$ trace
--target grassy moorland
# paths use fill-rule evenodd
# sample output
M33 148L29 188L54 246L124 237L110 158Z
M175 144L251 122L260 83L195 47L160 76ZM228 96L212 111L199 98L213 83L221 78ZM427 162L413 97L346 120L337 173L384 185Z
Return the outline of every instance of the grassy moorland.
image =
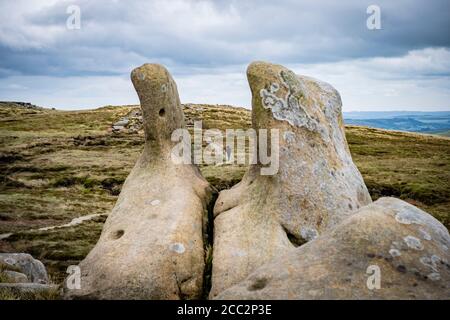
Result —
M114 204L122 184L135 162L143 146L143 132L110 132L111 124L128 114L138 106L105 107L93 110L79 111L62 111L43 109L29 109L3 104L0 109L0 234L13 233L0 241L0 252L28 252L45 263L54 283L60 283L68 265L75 264L85 257L97 240L106 216ZM449 228L450 224L450 138L381 130L362 127L348 126L346 132L353 158L361 172L373 198L392 195L403 199L431 213ZM250 110L225 106L190 105L184 108L188 125L195 119L203 120L203 128L250 128ZM201 170L206 179L219 189L227 188L239 181L247 167L236 165L220 166L201 166ZM77 225L46 230L38 229L68 223L73 219L84 215L95 215L92 219Z

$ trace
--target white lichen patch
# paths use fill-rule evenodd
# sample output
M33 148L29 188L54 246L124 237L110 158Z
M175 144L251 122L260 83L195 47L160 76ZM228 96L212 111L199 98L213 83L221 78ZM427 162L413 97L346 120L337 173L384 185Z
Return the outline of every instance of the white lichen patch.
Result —
M436 219L430 215L414 206L406 203L396 207L392 209L394 209L396 213L395 216L396 221L402 224L406 224L408 225L415 224L426 227L426 233L421 232L421 236L426 240L431 239L438 242L442 245L448 246L450 243L450 235L447 229ZM420 228L424 231L425 231L425 228Z
M439 224L441 224L437 220L423 211L414 206L405 203L400 207L395 208L396 213L395 218L397 222L404 224L410 224L425 225L431 228L436 229L440 228Z
M288 144L292 144L295 143L295 133L294 133L290 131L285 131L283 134L283 138Z
M400 250L393 248L392 247L389 251L389 253L392 257L396 257L401 256L401 254Z
M300 230L300 234L303 239L307 241L310 241L316 239L319 235L318 231L314 228L302 226Z
M423 219L421 219L420 215L416 212L409 210L409 208L404 208L407 210L402 210L397 212L395 216L396 221L403 224L417 224L422 225L423 223Z
M283 85L287 90L285 97L276 95L280 88L279 83L272 83L268 89L264 88L260 90L260 94L262 105L265 109L270 109L275 119L283 121L286 121L293 126L302 127L314 132L318 132L324 140L328 141L329 140L327 128L312 117L300 103L299 98L306 95L307 90L295 74L287 71L280 71L280 77Z
M181 254L185 252L185 248L183 244L181 243L174 243L170 245L170 250L179 254Z
M270 87L270 90L272 93L276 93L279 89L279 84L277 83L272 83Z
M432 255L431 257L424 256L419 259L422 264L428 267L434 272L438 273L439 272L438 268L438 264L441 262L441 258L440 257L436 255Z
M402 247L402 243L398 241L393 241L391 247L391 248L395 248L400 250Z
M239 257L243 257L247 255L248 254L244 251L240 250L235 250L232 252L232 256Z
M424 240L428 240L428 241L432 240L432 238L430 234L423 229L421 228L420 227L419 232L421 235L421 236Z
M440 273L434 272L429 274L428 273L427 278L433 281L437 281L441 279Z
M432 255L431 258L432 263L437 266L438 263L441 262L442 259L438 256L436 255Z
M424 247L419 238L409 235L403 238L403 239L407 246L410 248L417 250L423 250Z
M138 72L137 75L138 79L142 81L145 80L146 76L145 73L141 72Z
M156 199L152 199L154 200L149 200L145 201L145 204L149 205L156 206L160 204L160 200Z

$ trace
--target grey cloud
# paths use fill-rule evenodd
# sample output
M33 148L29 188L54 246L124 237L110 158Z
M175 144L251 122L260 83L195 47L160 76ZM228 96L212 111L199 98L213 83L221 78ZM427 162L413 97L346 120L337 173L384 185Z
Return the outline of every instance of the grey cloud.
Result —
M28 2L18 1L14 4L0 4L0 55L0 76L13 72L22 74L63 76L92 74L96 75L122 74L134 66L147 61L160 61L176 69L184 67L211 67L245 64L254 59L274 60L283 63L310 63L333 62L347 59L402 55L411 50L429 47L449 47L450 13L450 2L446 0L425 1L377 1L382 13L382 31L369 31L365 26L367 5L373 4L374 0L330 1L278 1L274 2L250 1L99 1L77 1L82 13L82 30L65 30L66 10L68 2L34 6Z
M331 83L341 92L346 110L389 110L393 105L418 110L429 108L448 110L450 97L450 1L446 0L356 0L338 1L332 0L310 1L284 0L280 1L236 0L170 0L133 1L87 0L16 0L0 2L0 100L27 100L38 104L65 108L94 107L106 104L137 103L137 97L129 80L129 70L146 62L158 62L167 66L176 79L183 102L214 103L226 103L249 107L250 95L245 77L246 65L253 60L267 60L285 64L297 72L319 78ZM366 7L374 3L381 7L382 30L371 31L366 28ZM81 30L66 30L67 6L75 3L81 7Z

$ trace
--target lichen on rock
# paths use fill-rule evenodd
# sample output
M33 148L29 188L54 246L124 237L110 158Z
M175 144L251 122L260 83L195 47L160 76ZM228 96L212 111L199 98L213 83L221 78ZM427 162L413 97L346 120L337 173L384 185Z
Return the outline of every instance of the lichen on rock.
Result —
M393 198L382 198L362 208L332 229L321 235L316 239L290 252L284 253L257 269L244 280L219 294L216 299L450 299L450 254L442 245L450 246L450 235L443 225L427 213L401 200ZM433 240L419 241L420 229L413 224L398 223L396 219L398 212L414 215L429 232ZM374 289L367 285L370 276L367 272L371 266L376 266L379 271L380 286ZM251 287L260 278L268 279L263 286L259 286L257 290Z

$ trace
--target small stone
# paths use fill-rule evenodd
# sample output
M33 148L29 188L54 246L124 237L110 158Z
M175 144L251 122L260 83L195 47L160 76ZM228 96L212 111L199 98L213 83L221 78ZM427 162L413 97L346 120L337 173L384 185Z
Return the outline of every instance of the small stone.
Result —
M112 126L119 127L124 127L128 125L129 121L126 117L125 119L121 119L121 120L113 124L115 125Z

